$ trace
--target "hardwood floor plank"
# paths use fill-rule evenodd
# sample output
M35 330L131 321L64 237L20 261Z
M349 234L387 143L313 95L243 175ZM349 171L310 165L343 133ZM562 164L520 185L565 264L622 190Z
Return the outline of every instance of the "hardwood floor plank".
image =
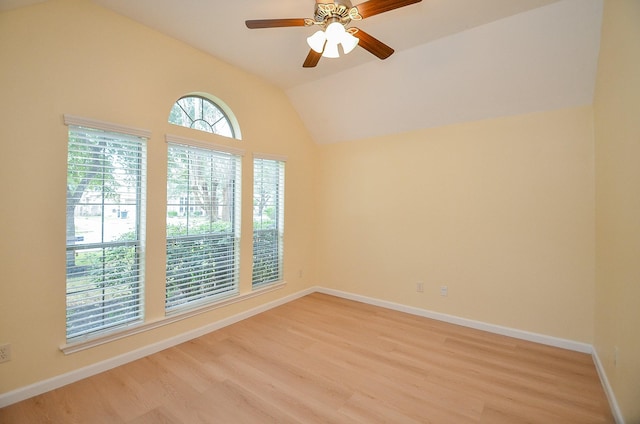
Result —
M159 407L148 412L132 420L129 424L181 424L181 421L174 417L172 413L163 407Z
M345 404L340 410L340 413L359 423L365 424L380 423L424 424L424 421L414 419L398 410L388 405L377 402L372 398L360 393L355 393Z
M195 423L397 423L516 424L521 423L610 424L614 422L591 356L450 324L331 296L315 293L188 342L67 386L1 409L0 422L5 423Z

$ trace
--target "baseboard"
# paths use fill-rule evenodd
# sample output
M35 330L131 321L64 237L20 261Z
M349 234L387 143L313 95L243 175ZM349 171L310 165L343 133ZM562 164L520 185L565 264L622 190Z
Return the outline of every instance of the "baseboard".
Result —
M315 287L315 291L347 299L382 307L389 309L450 323L493 333L503 335L547 345L566 349L583 353L592 353L594 348L589 344L569 340L511 328L445 314L369 297L333 289L329 289L321 287Z
M593 349L592 357L602 385L610 405L616 424L625 424L624 418L618 404L612 388L610 384L603 365L600 359L596 348Z
M560 338L529 332L449 315L378 299L338 290L319 287L315 287L314 291L372 305L454 324L529 341L579 352L591 354L615 420L616 424L625 424L625 421L596 350L593 346L588 344Z
M176 336L85 367L5 393L0 395L0 408L5 407L18 402L58 388L111 369L180 344L248 318L287 303L314 292L313 287L265 304Z
M608 398L617 424L624 424L623 418L603 367L593 347L588 344L481 322L369 297L338 290L315 286L215 322L191 331L179 335L71 372L32 384L0 395L0 408L64 386L177 345L251 317L315 292L322 293L428 318L498 334L580 352L592 354L594 361L605 391Z

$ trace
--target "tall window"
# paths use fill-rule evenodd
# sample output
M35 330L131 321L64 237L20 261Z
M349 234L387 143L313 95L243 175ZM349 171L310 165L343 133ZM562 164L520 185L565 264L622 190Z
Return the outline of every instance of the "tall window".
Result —
M143 221L145 201L146 138L126 133L100 129L113 126L77 118L65 116L65 122L69 125L66 224L66 326L67 340L75 340L111 330L143 319L143 239Z
M252 282L254 286L282 280L283 276L283 241L284 219L284 173L285 165L284 161L261 158L255 157L254 162L253 218L253 265Z
M168 147L167 220L166 309L170 311L198 306L224 296L238 293L240 214L240 156L232 153L170 142Z
M216 134L227 137L236 138L234 129L229 118L222 108L207 98L199 96L190 95L183 97L176 102L171 110L168 121L173 124L185 127Z

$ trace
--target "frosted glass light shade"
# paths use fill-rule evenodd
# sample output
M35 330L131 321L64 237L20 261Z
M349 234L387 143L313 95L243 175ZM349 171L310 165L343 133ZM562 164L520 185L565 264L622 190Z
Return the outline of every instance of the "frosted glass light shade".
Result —
M359 39L348 32L344 32L341 41L344 53L347 54L351 52L358 44L359 43Z
M359 39L346 31L344 25L339 22L334 22L329 24L325 31L319 30L307 38L307 42L310 48L316 52L321 53L323 57L330 58L339 58L339 53L338 46L340 43L345 54L349 53L359 44Z
M333 43L327 40L322 56L326 58L338 58L339 56L338 47L337 43Z
M345 34L345 29L343 25L339 22L334 22L329 24L325 32L326 37L327 41L333 44L337 44L341 42L344 32Z
M322 53L326 39L325 33L320 29L311 36L307 38L307 42L311 49L312 49L318 53Z

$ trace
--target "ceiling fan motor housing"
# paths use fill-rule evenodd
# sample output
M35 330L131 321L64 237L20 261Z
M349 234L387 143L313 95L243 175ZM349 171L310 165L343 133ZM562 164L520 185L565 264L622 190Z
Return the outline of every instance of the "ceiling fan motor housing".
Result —
M328 1L326 0L316 0L316 4L314 16L314 24L327 25L333 22L339 22L346 25L353 20L361 20L362 18L358 12L357 8L352 6L351 1L347 0Z

